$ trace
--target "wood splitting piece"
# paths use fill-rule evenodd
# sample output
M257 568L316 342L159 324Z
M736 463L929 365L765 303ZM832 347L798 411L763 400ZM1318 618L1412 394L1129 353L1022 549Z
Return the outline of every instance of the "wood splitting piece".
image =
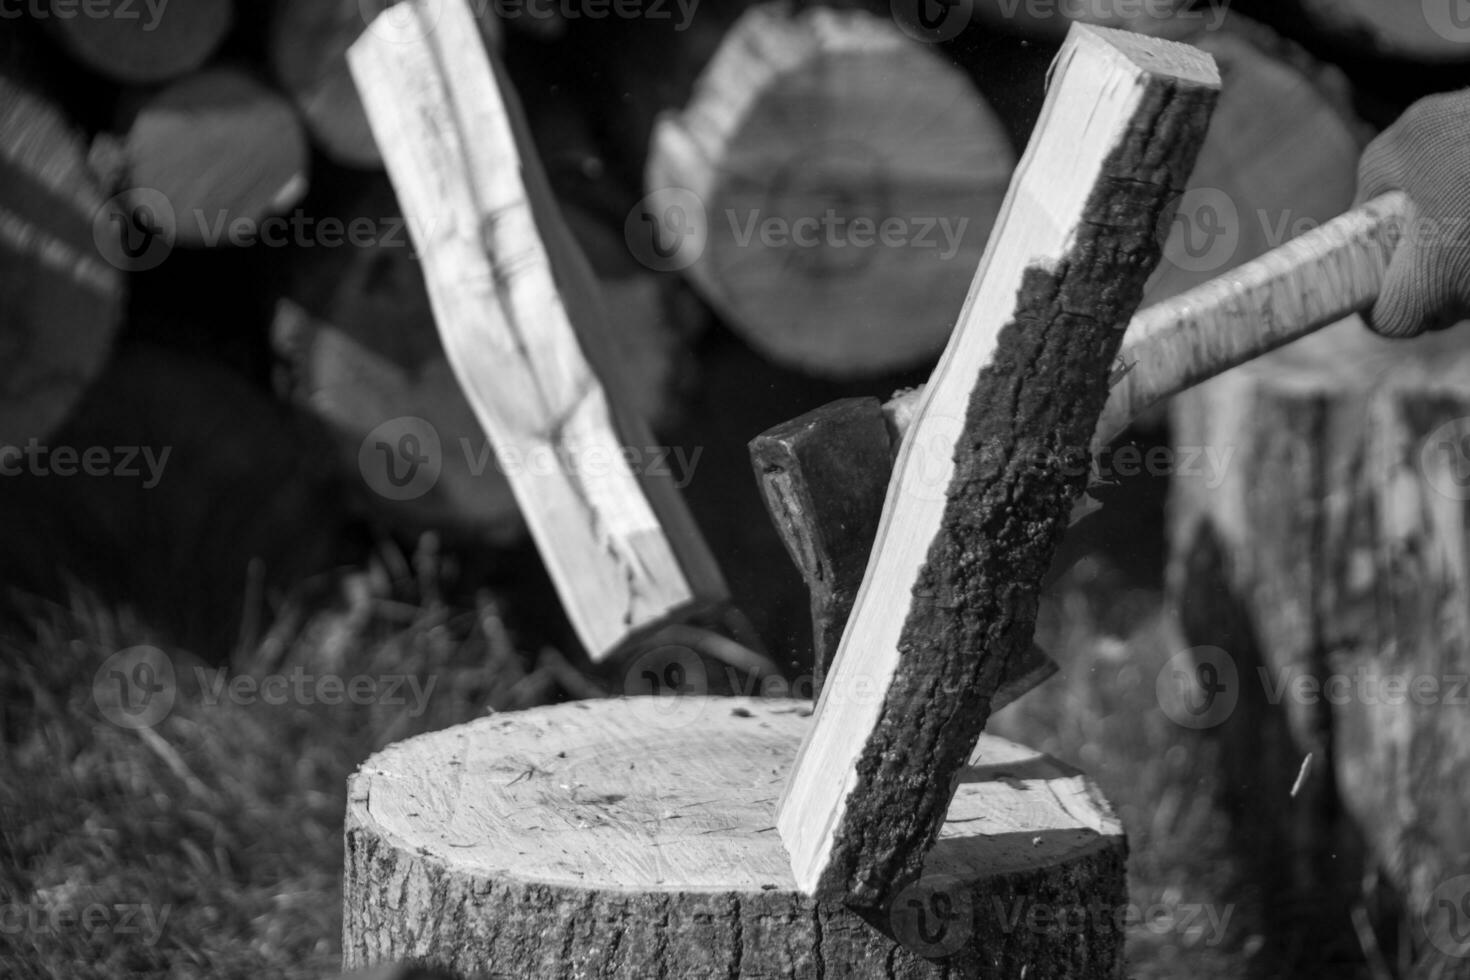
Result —
M608 370L612 340L593 274L561 221L510 85L486 49L466 0L410 0L385 11L348 51L348 61L419 254L436 321L455 375L488 436L577 634L593 659L603 659L627 640L677 615L727 604L728 587L670 476L634 471L624 447L653 447L654 439L634 412L627 410L626 388L637 381Z
M1121 366L1091 442L1094 453L1109 444L1144 410L1198 384L1371 307L1378 297L1390 261L1415 212L1406 194L1394 191L1374 199L1221 276L1140 312L1129 325L1117 358ZM895 423L904 427L920 405L922 387L899 395L884 408Z
M1039 586L1087 471L1084 461L1107 391L1110 365L1160 252L1159 236L1184 189L1219 90L1219 75L1208 55L1175 42L1074 25L1052 68L1049 95L945 354L931 379L912 433L903 443L868 569L836 659L778 809L778 824L798 887L815 894L839 894L858 907L877 907L896 887L917 876L945 816L959 773L980 736L1007 664L1031 645Z
M877 398L850 398L832 402L762 433L749 444L753 465L771 518L810 593L813 630L813 691L819 694L851 612L872 549L903 430L895 430ZM1054 675L1058 665L1034 643L1009 667L992 700L992 710L999 710Z

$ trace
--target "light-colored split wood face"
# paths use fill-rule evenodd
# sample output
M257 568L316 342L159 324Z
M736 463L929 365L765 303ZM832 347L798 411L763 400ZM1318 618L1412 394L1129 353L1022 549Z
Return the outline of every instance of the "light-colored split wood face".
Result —
M503 89L463 0L415 0L383 13L349 51L349 61L419 252L437 324L452 368L484 427L577 634L594 658L604 656L629 634L696 603L696 583L706 586L699 598L720 599L723 584L686 512L656 474L633 472L615 422L630 414L610 401L611 381L595 372L586 352L607 344L605 315L591 279L581 255L572 253L509 92ZM666 534L662 517L678 530Z

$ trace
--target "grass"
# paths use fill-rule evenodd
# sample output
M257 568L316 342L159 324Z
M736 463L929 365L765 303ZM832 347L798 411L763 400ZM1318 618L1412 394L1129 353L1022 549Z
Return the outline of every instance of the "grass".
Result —
M410 694L403 703L325 704L312 695L287 705L211 694L216 669L179 650L168 650L179 693L168 716L151 729L131 730L108 722L93 695L93 677L110 653L154 640L140 624L79 599L69 608L41 608L28 642L7 642L0 671L5 715L0 720L0 976L97 978L164 977L321 977L336 973L340 960L342 825L347 775L370 753L392 741L498 711L566 697L556 679L569 671L552 650L533 655L517 649L492 596L479 595L470 608L453 610L438 597L436 582L406 573L408 563L390 559L342 580L334 602L313 614L286 607L269 634L236 656L229 669L234 677L365 676L386 685L400 676L431 688L423 711Z
M182 650L168 649L178 690L171 712L151 729L128 729L109 722L92 687L99 667L112 652L157 640L127 615L84 601L36 608L28 638L5 641L0 671L0 976L120 980L133 977L318 978L339 968L343 810L347 775L368 755L389 742L500 710L604 693L604 684L548 647L530 651L511 630L495 596L485 592L451 603L433 550L409 559L385 548L368 569L333 580L325 601L286 603L265 633L242 644L228 668L235 677L351 675L417 680L427 701L275 704L211 696L215 669ZM990 729L1049 752L1092 773L1117 808L1131 839L1131 899L1143 919L1129 928L1129 975L1143 980L1184 976L1200 979L1311 975L1287 947L1296 923L1284 918L1251 866L1251 843L1221 798L1214 740L1176 727L1157 709L1153 677L1178 646L1155 591L1131 589L1111 578L1106 562L1089 557L1058 584L1037 636L1064 666L1061 675L994 719ZM1326 976L1354 977L1353 964L1337 962Z

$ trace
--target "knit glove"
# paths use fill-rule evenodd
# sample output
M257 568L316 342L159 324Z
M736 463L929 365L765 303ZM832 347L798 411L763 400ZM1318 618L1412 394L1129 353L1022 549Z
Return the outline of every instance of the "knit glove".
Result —
M1359 202L1395 189L1404 191L1415 206L1416 215L1392 259L1379 298L1365 319L1377 333L1391 337L1413 337L1427 330L1444 329L1470 314L1470 88L1460 91L1427 97L1417 102L1366 148L1359 165Z

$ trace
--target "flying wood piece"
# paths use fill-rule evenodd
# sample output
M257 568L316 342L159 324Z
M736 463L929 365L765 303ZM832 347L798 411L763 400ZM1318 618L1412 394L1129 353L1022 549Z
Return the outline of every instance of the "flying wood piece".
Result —
M465 0L413 0L381 15L348 52L349 63L420 255L434 313L451 365L491 442L577 633L593 658L605 657L631 634L651 629L674 614L726 602L725 582L669 477L633 471L623 448L656 445L640 420L626 408L625 388L637 381L611 371L609 328L592 273L561 222L511 90L485 50Z
M1054 65L1048 98L948 347L928 386L915 428L902 447L872 558L835 663L779 808L778 823L799 888L816 894L841 894L858 906L876 906L900 883L915 876L943 821L958 773L976 744L1009 661L1031 646L1039 585L1086 473L1083 461L1107 393L1110 364L1161 250L1158 237L1186 183L1218 92L1219 76L1208 56L1188 46L1105 29L1075 26Z
M1197 384L1371 307L1378 297L1382 282L1399 240L1412 219L1412 204L1402 192L1389 192L1224 275L1140 312L1129 325L1118 355L1119 369L1093 438L1094 452L1113 442L1142 411ZM885 407L892 424L905 425L920 406L922 387L898 396Z
M879 526L885 495L903 432L891 430L882 405L875 397L838 400L764 432L749 444L752 460L771 518L809 590L812 612L814 693L819 694L856 598ZM998 710L1053 676L1058 666L1035 644L1009 666L992 701L992 710Z

